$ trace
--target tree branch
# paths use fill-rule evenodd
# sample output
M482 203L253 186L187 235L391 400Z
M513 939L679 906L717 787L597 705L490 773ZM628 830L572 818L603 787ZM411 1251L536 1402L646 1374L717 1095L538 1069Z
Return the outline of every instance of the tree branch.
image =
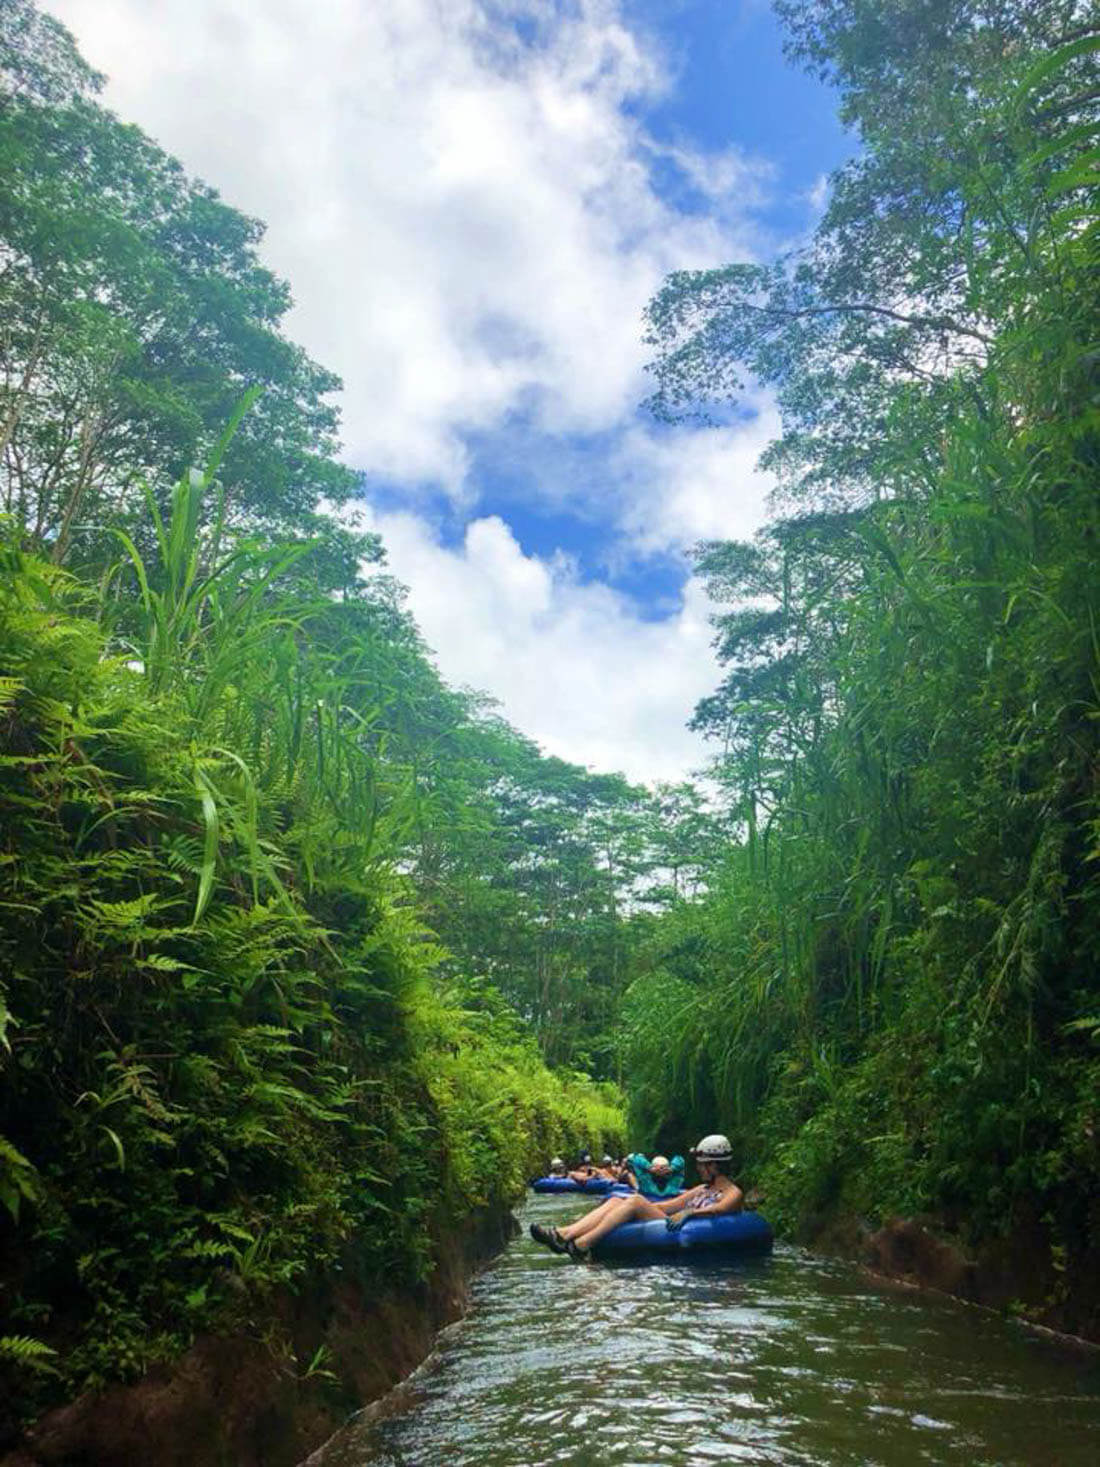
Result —
M765 315L772 314L794 319L832 314L865 314L879 316L912 326L925 326L941 330L947 330L976 339L986 345L991 345L994 339L976 328L964 326L949 317L909 315L888 308L867 303L854 303L846 304L832 303L820 307L788 308L778 308L770 306L748 306L749 310Z

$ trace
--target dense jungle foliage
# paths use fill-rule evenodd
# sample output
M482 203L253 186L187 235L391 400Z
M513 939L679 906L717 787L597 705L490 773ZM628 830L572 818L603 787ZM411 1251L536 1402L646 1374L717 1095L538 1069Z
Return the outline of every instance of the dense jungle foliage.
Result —
M809 244L779 261L671 277L648 311L658 414L728 416L744 376L776 392L785 429L765 457L777 479L776 518L753 543L700 546L697 562L716 600L721 684L694 715L719 748L710 785L645 789L544 756L479 696L445 686L385 570L383 547L342 512L359 484L338 457L337 381L282 334L290 293L258 260L262 231L97 101L100 80L32 0L0 0L0 1391L23 1413L178 1352L200 1331L274 1318L269 1300L338 1266L373 1284L423 1278L437 1237L479 1205L505 1205L550 1151L592 1144L684 1147L694 1132L729 1129L775 1223L792 1230L836 1211L931 1213L976 1241L1035 1228L1070 1287L1100 1250L1098 505L1097 32L1084 5L1053 0L781 0L792 56L834 80L859 143Z
M6 1409L26 1413L84 1386L134 1374L209 1329L268 1329L282 1352L272 1291L304 1288L334 1268L389 1289L425 1276L438 1240L480 1206L506 1206L553 1151L623 1144L618 1090L578 1072L581 1060L606 1076L608 1016L625 946L613 919L627 861L639 862L645 822L628 785L543 757L481 701L445 688L380 563L381 547L336 517L356 478L335 460L334 381L280 334L289 294L256 260L260 231L95 101L97 83L63 29L23 0L0 0L0 494L0 1303L0 1381ZM612 813L628 805L637 838L608 829Z
M513 1200L536 1161L555 1149L617 1142L622 1132L615 1091L542 1064L534 1040L501 998L439 979L439 954L423 927L409 879L394 872L394 850L410 798L403 770L377 753L384 736L374 703L382 670L365 637L362 606L307 597L289 577L288 552L239 547L210 569L194 528L208 480L190 475L179 482L157 567L135 556L125 570L141 587L136 605L116 593L123 568L98 591L10 543L0 573L3 756L0 777L4 1067L0 1096L8 1355L53 1363L68 1386L109 1380L177 1350L198 1329L244 1317L273 1285L300 1286L338 1264L370 1283L416 1280L430 1267L432 1242L476 1207ZM65 1342L56 1362L19 1339Z
M705 899L669 914L626 1001L627 1063L637 1125L692 1130L726 1117L777 1221L790 1228L843 1209L865 1214L931 1212L977 1241L1030 1227L1070 1285L1093 1274L1100 1251L1100 575L1100 396L1098 30L1088 7L1054 0L781 1L792 55L834 80L862 150L832 181L831 199L811 243L783 260L671 277L648 311L658 412L723 414L745 376L770 385L783 409L783 435L765 455L778 480L777 517L753 543L700 546L697 565L725 610L716 621L722 684L696 711L695 724L721 743L715 773L744 833L715 872Z

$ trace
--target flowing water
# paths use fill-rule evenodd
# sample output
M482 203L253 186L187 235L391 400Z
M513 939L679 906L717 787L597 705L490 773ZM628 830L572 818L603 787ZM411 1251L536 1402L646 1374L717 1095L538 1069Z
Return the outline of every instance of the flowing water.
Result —
M344 1430L310 1463L330 1467L551 1467L701 1467L711 1463L846 1464L1083 1467L1100 1465L1100 1353L1052 1341L1002 1318L949 1301L872 1283L855 1267L779 1245L772 1257L725 1264L580 1265L537 1246L525 1234L530 1220L554 1221L577 1215L576 1199L534 1199L521 1217L525 1233L475 1282L471 1312L442 1336L438 1351L404 1386Z

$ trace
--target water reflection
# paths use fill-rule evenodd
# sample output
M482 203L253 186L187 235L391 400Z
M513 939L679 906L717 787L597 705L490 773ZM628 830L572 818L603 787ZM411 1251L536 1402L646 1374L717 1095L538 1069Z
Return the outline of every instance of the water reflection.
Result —
M525 1235L477 1282L471 1314L443 1337L438 1353L378 1415L354 1423L312 1460L316 1467L588 1467L701 1467L708 1463L847 1464L887 1467L959 1463L971 1467L1087 1467L1100 1461L1100 1357L1041 1339L998 1318L949 1302L873 1286L856 1269L780 1247L772 1258L737 1263L579 1266L536 1247ZM530 1204L523 1222L573 1215L567 1199L545 1197Z

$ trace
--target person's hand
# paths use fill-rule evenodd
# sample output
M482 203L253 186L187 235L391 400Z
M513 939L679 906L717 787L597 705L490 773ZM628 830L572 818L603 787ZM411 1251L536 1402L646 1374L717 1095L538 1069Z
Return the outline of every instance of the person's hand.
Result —
M671 1232L679 1231L683 1226L687 1217L686 1213L681 1212L670 1216L666 1219L666 1229Z

